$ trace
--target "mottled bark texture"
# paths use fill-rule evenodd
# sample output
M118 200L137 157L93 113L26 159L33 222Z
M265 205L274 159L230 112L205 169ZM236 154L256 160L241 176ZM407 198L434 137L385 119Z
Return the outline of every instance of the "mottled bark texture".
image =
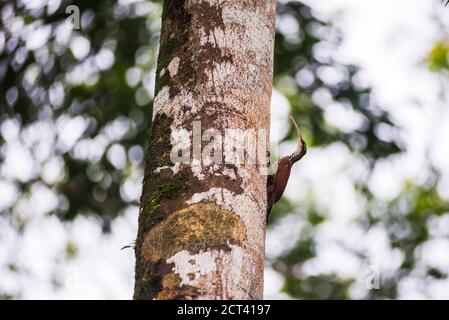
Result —
M240 164L226 160L233 157L235 150L228 150L226 131L230 129L259 130L259 137L266 144L268 140L275 24L275 0L166 0L164 4L154 107L154 118L147 152L136 249L135 299L261 299L263 295L263 278L266 199L266 176L261 169L262 164L249 161ZM172 157L174 148L190 156L190 162L174 163ZM195 127L204 135L198 142L192 133ZM205 152L212 142L215 147L208 156ZM237 134L234 138L240 139L245 134ZM256 147L261 153L260 140ZM249 147L256 145L250 141Z

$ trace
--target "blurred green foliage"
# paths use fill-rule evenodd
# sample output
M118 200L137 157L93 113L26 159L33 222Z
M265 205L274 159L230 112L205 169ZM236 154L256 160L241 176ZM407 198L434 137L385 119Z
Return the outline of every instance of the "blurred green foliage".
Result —
M449 43L445 41L441 41L437 43L436 43L432 49L429 53L427 60L429 67L430 70L434 71L438 71L445 70L449 69Z

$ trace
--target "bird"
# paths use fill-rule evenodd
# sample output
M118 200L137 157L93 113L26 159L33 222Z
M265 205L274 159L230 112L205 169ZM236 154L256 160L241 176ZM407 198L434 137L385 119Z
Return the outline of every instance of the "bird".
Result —
M295 130L297 134L298 138L297 146L295 150L291 155L283 157L276 162L273 167L274 174L268 175L267 180L267 198L268 202L267 205L266 220L267 222L273 207L275 203L280 200L287 185L290 175L292 166L297 162L303 158L307 152L307 145L303 139L299 128L294 118L290 115L290 119Z

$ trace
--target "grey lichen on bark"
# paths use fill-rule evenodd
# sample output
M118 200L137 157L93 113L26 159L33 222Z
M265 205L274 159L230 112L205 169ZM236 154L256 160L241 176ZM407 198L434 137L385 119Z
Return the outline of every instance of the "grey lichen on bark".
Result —
M252 129L269 131L269 127L276 0L165 0L164 4L154 106L154 118L147 151L136 248L135 299L261 299L263 295L263 279L266 197L266 175L262 173L258 164L247 161L241 164L214 163L195 158L191 132L195 121L201 122L201 133L214 129L223 134L229 129L248 130ZM171 153L179 144L193 155L191 162L173 163ZM263 138L268 145L269 134ZM206 143L200 140L200 146Z

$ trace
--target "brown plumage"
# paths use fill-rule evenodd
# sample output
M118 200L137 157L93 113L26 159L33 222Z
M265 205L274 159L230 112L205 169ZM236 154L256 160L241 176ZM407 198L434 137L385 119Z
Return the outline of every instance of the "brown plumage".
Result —
M267 197L268 201L266 218L267 222L270 214L273 207L276 202L280 200L287 185L289 179L292 166L298 161L306 154L307 150L307 146L302 137L300 130L293 117L291 115L290 118L298 136L298 141L296 150L289 156L284 157L278 160L275 165L275 169L275 173L267 177Z

